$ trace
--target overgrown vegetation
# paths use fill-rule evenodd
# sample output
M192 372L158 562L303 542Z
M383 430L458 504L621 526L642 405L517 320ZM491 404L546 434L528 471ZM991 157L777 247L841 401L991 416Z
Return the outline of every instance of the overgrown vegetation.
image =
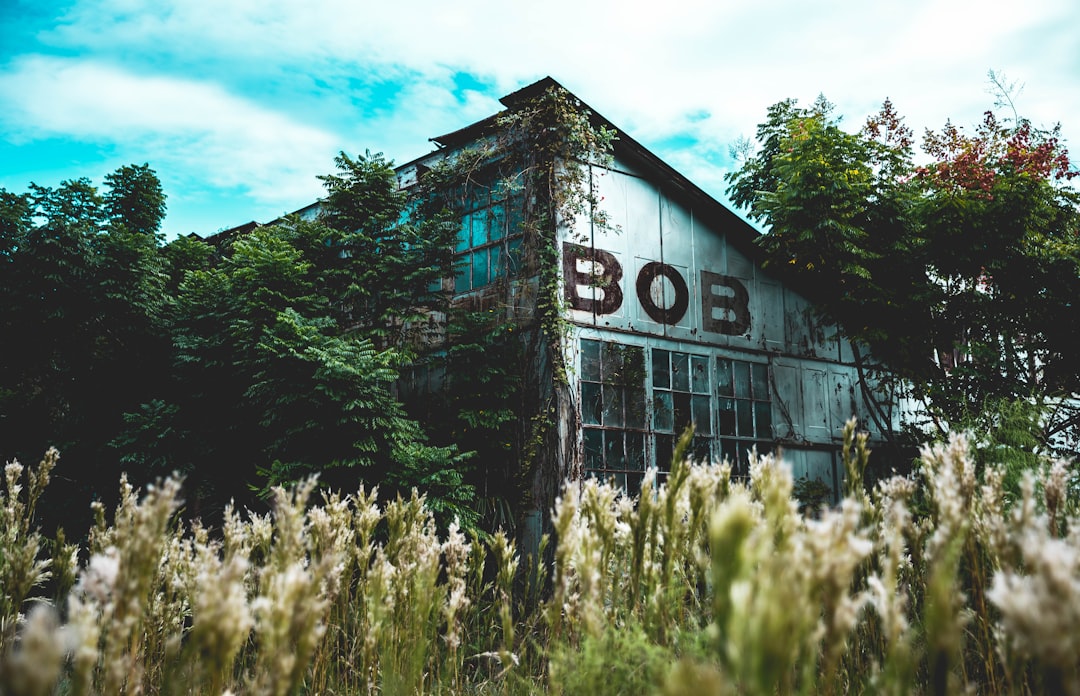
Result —
M313 482L274 491L271 515L228 509L219 531L179 520L179 482L168 479L140 493L124 481L115 511L95 506L96 521L81 549L35 532L38 503L59 459L51 450L37 468L8 463L0 509L0 581L6 590L0 618L0 683L8 694L185 693L544 693L664 694L886 693L1077 693L1080 646L1080 515L1072 471L1066 461L1044 461L1024 476L1017 499L1005 495L1003 467L991 462L977 477L974 452L965 436L924 448L916 474L884 480L868 491L857 485L870 453L850 423L846 439L847 493L839 504L810 516L798 512L790 471L772 455L753 460L748 480L732 480L729 465L677 464L663 485L649 475L638 499L593 480L565 486L554 512L553 565L528 569L502 533L481 541L453 524L441 535L421 497L380 500L375 490L316 494Z
M1075 394L1080 393L1076 298L1080 292L1080 194L1069 182L1077 176L1058 126L1043 130L1017 115L1011 87L992 71L990 77L1006 116L989 111L971 132L949 122L939 131L927 131L916 156L913 135L889 100L857 133L847 132L823 96L806 108L789 99L772 106L757 132L758 151L747 147L742 167L728 177L732 199L769 230L758 241L768 254L768 266L790 282L807 287L819 311L838 324L855 345L869 348L874 362L855 356L878 383L896 383L924 408L923 436L968 428L984 431L1003 426L1019 404L1034 405L1040 445L1075 451L1080 420Z
M228 231L205 240L186 236L164 244L158 232L166 205L160 183L150 167L125 167L108 176L104 195L87 180L63 182L56 190L34 185L23 195L0 190L0 329L7 337L0 349L0 456L25 459L55 443L78 464L50 494L56 506L78 511L110 489L122 470L140 485L175 471L185 475L191 515L217 521L231 499L252 505L275 484L297 482L317 471L323 485L351 486L359 482L405 493L419 487L444 524L456 515L464 525L513 526L524 507L550 508L560 472L537 484L539 461L566 461L552 432L553 387L566 391L555 226L594 213L585 163L604 159L612 134L591 126L588 115L564 91L552 89L525 100L494 120L478 146L451 152L408 192L400 190L392 164L380 155L338 156L335 173L321 177L327 192L317 216ZM451 307L449 300L463 271L453 252L461 249L462 215L479 201L497 202L501 223L501 280ZM411 395L398 376L420 369L431 379ZM86 518L75 514L54 524L83 526Z

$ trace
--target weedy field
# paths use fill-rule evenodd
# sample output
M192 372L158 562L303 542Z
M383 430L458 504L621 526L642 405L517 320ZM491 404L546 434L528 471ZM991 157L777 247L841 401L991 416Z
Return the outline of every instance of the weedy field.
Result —
M729 466L677 464L662 485L650 475L637 499L595 480L567 486L554 511L555 535L535 563L502 534L482 538L452 525L440 533L421 499L379 501L375 490L342 495L318 490L314 482L274 493L273 513L263 516L230 509L220 530L180 521L181 483L169 479L140 493L123 481L121 502L111 513L99 507L84 547L42 536L35 526L38 502L59 456L51 450L36 468L7 463L0 516L0 685L4 694L456 694L523 693L590 694L1080 693L1080 520L1068 463L1056 460L1024 475L1015 495L1008 493L1002 468L976 469L972 446L963 436L923 449L916 473L863 488L868 451L851 424L846 435L847 494L832 508L800 513L788 467L772 456L754 457L747 480L734 480Z

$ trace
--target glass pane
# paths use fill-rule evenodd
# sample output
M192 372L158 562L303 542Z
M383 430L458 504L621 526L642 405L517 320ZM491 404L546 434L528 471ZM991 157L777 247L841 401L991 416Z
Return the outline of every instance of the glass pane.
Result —
M637 474L631 473L626 475L627 485L626 491L632 495L637 495L640 491L643 478L643 474Z
M468 249L471 243L470 231L471 219L471 215L467 214L463 217L461 226L458 233L457 243L455 249L458 252Z
M696 393L703 394L709 393L708 369L708 360L702 356L691 356L691 383L692 391Z
M582 390L582 416L584 424L589 424L598 425L602 423L601 416L601 410L602 406L600 385L593 383L583 382L581 386Z
M472 233L471 242L473 247L479 246L487 243L488 214L488 210L478 210L472 214L472 226L471 224Z
M502 246L497 246L490 249L491 269L491 280L493 281L499 278L506 276L507 272L506 254Z
M695 462L707 462L711 461L711 439L706 437L695 437L692 442L691 449L691 456Z
M605 449L604 459L606 471L621 470L625 468L625 456L623 448L623 436L621 432L617 431L604 431Z
M691 399L691 409L696 433L702 435L712 435L711 425L710 402L710 396L693 395Z
M521 226L523 221L522 202L520 198L512 198L509 202L505 204L507 213L507 226L509 235L522 234Z
M626 426L632 428L645 429L645 397L644 390L640 387L634 387L633 386L625 388L626 407Z
M626 465L628 470L637 471L644 471L645 467L645 443L644 434L627 432L625 435L626 443Z
M655 430L670 432L674 429L674 418L671 393L664 391L654 391L653 410L653 426Z
M669 357L668 351L659 349L654 349L652 353L652 374L653 386L657 388L669 389L671 385L670 380Z
M755 424L755 433L758 438L772 438L771 425L771 404L768 402L758 402L754 404Z
M581 340L581 361L582 379L587 381L600 382L601 378L600 353L600 343L596 341L586 340Z
M505 234L506 217L505 213L504 204L500 202L492 205L490 213L489 237L490 241L496 241L503 238Z
M748 363L743 362L733 361L734 390L736 398L751 398L750 377L750 368Z
M604 342L602 346L603 382L607 384L622 384L624 377L624 346L616 343Z
M471 287L470 283L471 279L471 255L466 254L459 259L456 263L455 288L455 292L459 293L468 291Z
M689 393L673 392L674 430L677 435L681 435L682 431L691 423L690 397Z
M738 445L737 441L730 439L722 439L720 442L720 455L723 461L731 463L734 467L733 471L739 471L738 462Z
M672 353L672 366L671 370L672 378L672 389L682 391L690 391L689 374L688 355L684 353Z
M594 429L584 429L585 468L588 470L597 470L602 469L603 441L602 431Z
M737 427L737 434L742 437L753 437L753 419L752 402L748 401L736 400Z
M753 398L764 400L768 399L768 368L766 364L760 363L751 364L752 374Z
M733 436L736 434L735 423L735 403L733 399L727 399L723 398L719 400L718 412L719 410L719 422L720 434Z
M622 358L623 358L623 370L619 384L630 387L639 388L643 385L645 376L644 369L644 351L642 348L633 346L624 346Z
M622 427L624 423L622 397L623 388L609 385L603 385L603 424L607 426Z
M507 263L509 274L514 275L521 270L522 262L522 238L509 240L506 245L507 251Z
M723 358L717 360L717 371L718 393L722 396L732 396L733 394L731 361Z
M655 442L654 463L659 470L664 471L670 471L671 462L673 450L673 438L669 435L655 435Z
M488 271L488 261L489 253L487 249L477 251L473 253L473 288L478 288L488 284L489 280Z

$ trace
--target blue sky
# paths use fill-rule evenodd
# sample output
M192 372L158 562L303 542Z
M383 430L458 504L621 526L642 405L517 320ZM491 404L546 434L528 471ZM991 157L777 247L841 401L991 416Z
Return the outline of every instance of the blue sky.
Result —
M713 0L636 3L586 0L410 2L246 0L0 0L0 188L22 192L31 181L48 187L82 175L100 184L105 174L126 163L148 163L159 173L169 199L165 234L212 233L253 219L264 221L308 204L322 193L317 175L331 172L335 153L381 152L401 163L432 150L429 138L459 128L500 109L497 98L548 74L713 195L723 197L723 176L732 166L728 148L740 137L751 137L769 105L790 96L806 103L824 93L853 129L888 96L917 133L945 122L973 125L993 102L986 75L991 68L1024 85L1016 102L1021 115L1042 126L1062 122L1065 139L1080 154L1080 1L1030 0L1022 4L943 0L895 2L780 0Z

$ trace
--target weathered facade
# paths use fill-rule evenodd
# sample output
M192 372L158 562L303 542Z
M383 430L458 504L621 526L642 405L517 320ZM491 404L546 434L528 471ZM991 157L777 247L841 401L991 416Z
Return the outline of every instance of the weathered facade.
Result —
M535 533L561 479L580 475L609 477L634 490L648 466L667 469L675 440L689 423L695 427L694 455L703 458L728 458L744 471L747 451L781 449L796 478L819 479L837 491L843 474L839 454L844 423L854 415L875 440L898 425L896 413L860 376L860 356L828 326L817 324L807 297L764 271L754 241L758 232L621 131L617 132L610 158L558 165L578 167L571 184L587 189L583 206L540 229L528 225L537 194L488 180L482 195L465 195L452 289L456 305L484 309L548 335L535 341L525 360L534 376L521 386L534 405L520 416L523 431L540 420L547 423L534 448L517 447L517 456L534 460L524 522ZM398 169L402 186L412 186L432 167L479 143L488 147L508 121L492 118L435 140L443 149ZM555 270L557 327L541 325L545 270ZM559 86L548 78L503 99L509 113ZM614 130L614 126L571 96L594 128ZM537 253L530 232L547 236L549 254Z
M443 281L454 311L480 317L480 327L502 326L502 350L472 356L473 363L506 359L501 403L484 390L454 346L464 336L447 329L453 317L433 312L426 331L425 357L401 383L401 396L419 406L418 418L428 420L453 399L427 397L457 389L459 404L475 386L473 414L510 405L497 434L477 426L480 441L500 440L480 466L481 474L501 481L493 487L512 509L525 548L535 548L562 482L584 476L610 478L633 491L651 466L663 477L680 433L694 425L693 457L731 460L737 475L746 472L747 452L781 450L796 479L819 480L837 492L844 474L840 454L844 424L854 415L876 443L899 427L899 412L862 369L869 361L812 313L812 289L793 289L763 269L755 229L549 78L502 98L506 111L434 140L436 151L397 168L399 186L414 193L413 214L422 214L426 204L447 205L461 217L452 278ZM318 203L296 212L305 219L319 215Z

